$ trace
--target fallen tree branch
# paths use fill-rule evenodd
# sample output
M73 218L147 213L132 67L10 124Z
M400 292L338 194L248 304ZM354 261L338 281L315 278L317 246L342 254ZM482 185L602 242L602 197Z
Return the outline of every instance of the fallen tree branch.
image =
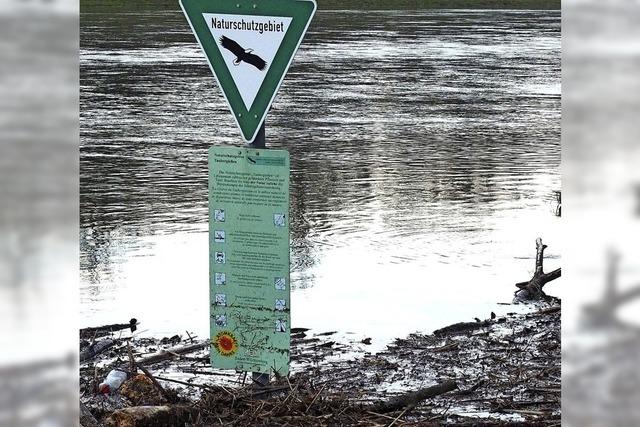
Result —
M170 382L190 387L198 388L204 390L212 392L216 392L223 391L229 393L227 389L222 386L191 383L187 382L163 377L156 376L155 378L158 380ZM273 391L273 389L269 389L268 391Z
M543 268L544 251L548 245L544 245L541 238L536 238L536 252L535 271L533 277L527 282L516 283L515 286L519 288L514 294L517 299L526 300L535 300L547 297L542 288L549 282L556 279L561 276L561 269L559 268L549 273L544 273Z
M187 354L207 347L210 343L209 339L201 342L180 347L174 347L167 349L161 350L149 356L144 357L136 361L137 364L149 365L173 358L177 355Z
M107 334L113 332L126 329L130 329L132 332L136 331L138 322L136 318L131 318L129 323L105 325L96 327L89 327L80 329L79 334L81 338L89 339L93 337Z
M440 395L453 390L457 388L457 383L453 380L449 380L434 386L421 389L417 391L406 393L395 397L387 401L381 402L373 405L368 409L374 412L386 413L403 409L408 406L414 406L426 399Z
M451 335L460 334L468 332L485 327L491 326L491 321L489 320L478 322L462 322L456 323L434 331L433 334L437 336Z
M138 362L135 362L135 366L141 370L152 382L154 386L160 393L167 402L171 403L175 401L172 395L169 394L146 368Z
M560 305L556 305L554 306L539 310L539 311L532 313L535 315L540 315L549 314L561 311L561 307Z

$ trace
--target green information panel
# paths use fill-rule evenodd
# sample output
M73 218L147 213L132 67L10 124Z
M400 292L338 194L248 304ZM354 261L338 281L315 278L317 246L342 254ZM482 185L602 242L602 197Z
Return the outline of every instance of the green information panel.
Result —
M264 373L276 372L281 375L288 374L290 339L289 237L289 156L288 151L223 147L212 147L209 152L209 221L210 267L211 361L214 367Z

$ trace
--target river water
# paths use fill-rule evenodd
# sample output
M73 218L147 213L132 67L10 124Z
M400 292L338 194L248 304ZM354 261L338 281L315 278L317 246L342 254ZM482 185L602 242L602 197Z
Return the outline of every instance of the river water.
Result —
M414 331L428 332L451 323L516 310L497 302L510 302L515 283L529 279L533 271L536 236L548 243L546 271L560 266L561 234L552 191L560 189L560 11L319 11L266 119L268 146L288 149L291 156L291 219L292 325L323 331L336 330L355 338L373 337L375 348ZM204 338L208 333L207 149L213 145L242 145L240 135L186 21L180 12L81 14L81 232L81 323L88 326L139 318L147 334L163 336L190 331ZM555 281L547 286L547 292L562 297L562 288Z

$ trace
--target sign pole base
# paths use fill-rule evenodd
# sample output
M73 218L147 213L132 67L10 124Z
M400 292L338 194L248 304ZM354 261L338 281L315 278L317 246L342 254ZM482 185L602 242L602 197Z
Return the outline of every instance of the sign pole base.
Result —
M268 385L270 381L270 375L267 373L252 372L252 379L253 383L252 384L253 388L255 388L259 389L264 387Z

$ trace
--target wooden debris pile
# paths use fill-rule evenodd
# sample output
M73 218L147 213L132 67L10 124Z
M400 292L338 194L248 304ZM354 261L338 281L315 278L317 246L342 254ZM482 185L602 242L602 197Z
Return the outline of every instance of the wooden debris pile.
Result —
M159 350L159 340L141 340L144 346L133 348L116 341L100 364L95 361L83 364L81 370L83 401L102 425L135 427L173 425L280 425L303 426L338 425L400 425L419 422L426 425L549 425L560 421L560 305L544 306L529 314L510 314L504 317L492 316L485 321L455 324L429 335L411 335L405 339L398 339L383 352L350 357L347 346L338 345L332 335L307 337L305 331L298 331L292 350L295 359L313 359L289 377L278 379L267 387L256 388L244 374L217 372L208 366L207 342L194 340ZM97 396L93 393L95 370L100 372L99 378L114 366L134 366L137 373L122 386L117 396ZM319 363L337 353L348 356L330 362Z

